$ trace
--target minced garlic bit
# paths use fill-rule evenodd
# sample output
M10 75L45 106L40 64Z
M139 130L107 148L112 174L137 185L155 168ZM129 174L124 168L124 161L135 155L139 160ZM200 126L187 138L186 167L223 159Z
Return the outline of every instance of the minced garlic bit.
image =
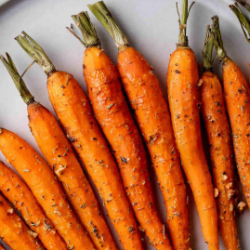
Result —
M216 187L214 190L214 196L216 199L219 195L219 191Z
M246 207L246 203L242 201L240 201L237 206L237 208L240 212L244 210L243 209Z

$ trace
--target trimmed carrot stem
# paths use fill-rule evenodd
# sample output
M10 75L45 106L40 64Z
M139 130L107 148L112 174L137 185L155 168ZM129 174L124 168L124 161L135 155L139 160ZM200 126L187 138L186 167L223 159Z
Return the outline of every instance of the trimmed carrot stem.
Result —
M235 5L229 5L229 6L234 13L238 19L240 23L243 33L248 43L250 43L250 22L244 14L241 9L237 3L233 4ZM248 9L250 12L250 5L248 5Z

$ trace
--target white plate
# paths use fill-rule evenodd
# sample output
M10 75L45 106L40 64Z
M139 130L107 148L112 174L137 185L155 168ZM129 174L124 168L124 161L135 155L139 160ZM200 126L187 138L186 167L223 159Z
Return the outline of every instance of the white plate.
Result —
M72 23L71 15L87 9L86 4L95 2L95 0L42 0L20 0L12 1L0 7L0 45L1 53L8 51L12 56L21 73L31 61L30 57L25 54L14 39L23 29L38 41L43 47L58 69L67 71L72 73L86 91L82 70L82 59L84 47L64 28ZM105 0L124 30L133 46L143 53L155 70L165 94L166 94L166 73L170 54L174 51L178 36L178 25L175 4L175 0L164 1L160 0L134 0ZM190 44L196 54L198 62L201 63L201 52L206 26L211 23L211 17L216 14L220 16L220 23L225 47L230 55L239 65L247 78L249 74L250 45L245 41L237 19L228 7L228 3L232 1L212 0L208 1L197 0L192 10L187 28ZM0 125L18 134L25 139L38 150L37 144L29 131L26 106L22 101L12 81L4 67L0 64ZM49 101L46 86L46 76L39 67L35 65L29 70L24 79L31 91L39 101L52 111L52 107ZM192 197L189 190L189 214L192 249L199 250L207 249L200 227L199 221ZM237 216L238 232L242 249L250 249L250 212L246 210L241 215ZM95 24L103 45L108 55L116 62L117 51L111 39L91 13L92 20ZM154 179L155 196L162 219L166 218L165 210L162 198ZM221 76L219 65L217 61L214 67L216 72ZM153 249L147 242L147 249ZM5 161L4 157L0 154L0 159ZM225 249L221 241L221 249Z

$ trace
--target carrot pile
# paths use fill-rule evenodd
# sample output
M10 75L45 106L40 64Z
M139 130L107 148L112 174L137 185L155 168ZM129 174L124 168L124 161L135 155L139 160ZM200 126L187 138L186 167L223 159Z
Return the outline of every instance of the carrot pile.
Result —
M28 227L33 231L32 235L39 238L40 240L47 249L51 249L66 250L67 248L65 243L59 235L55 229L53 224L45 214L32 193L25 183L21 180L19 176L1 162L0 163L0 191L13 205L21 214Z
M203 236L209 250L219 250L219 232L227 250L240 250L235 217L236 211L242 211L247 205L250 210L250 88L242 72L235 62L228 56L223 44L218 16L212 17L212 25L207 26L203 50L203 68L200 75L194 52L189 46L187 34L187 21L194 3L188 4L188 0L182 0L182 12L180 16L178 5L179 36L176 50L170 56L167 73L167 102L153 68L139 51L131 46L128 39L103 1L87 6L113 39L118 50L117 69L102 47L102 42L87 12L71 16L82 34L83 39L78 36L72 24L68 30L85 46L82 68L88 91L87 96L71 73L58 70L40 45L25 32L15 38L24 51L34 60L21 76L8 53L0 58L11 77L27 107L29 127L43 155L48 163L25 141L15 133L0 127L0 150L17 173L0 161L0 238L13 250L41 250L45 249L72 250L145 250L144 233L155 250L191 250L193 235L189 234L188 200L186 183L190 186L199 216ZM50 101L61 124L52 113L35 99L22 78L35 61L47 76L47 88ZM163 196L167 214L165 224L160 218L153 191L149 169L150 160L156 174L158 184ZM246 39L249 43L250 23L238 3L229 6L238 19ZM222 66L222 85L213 70L213 52L214 48ZM246 202L238 199L236 168L239 176ZM118 245L103 215L105 211L120 240ZM92 180L94 187L101 198L103 204L99 204L91 183L88 178ZM243 0L244 7L250 11L250 5ZM207 141L202 133L203 123L205 128ZM205 155L206 143L210 154Z
M77 82L71 74L56 70L41 47L30 37L25 32L23 36L18 36L16 39L24 49L28 51L31 56L38 61L40 65L48 76L47 86L50 100L63 126L68 138L73 145L75 150L83 162L99 193L102 199L110 217L123 245L124 249L142 249L141 241L136 222L130 205L120 178L118 169L113 157L98 125L91 108L87 97Z
M99 2L93 5L89 5L90 9L111 35L115 42L119 50L118 57L118 68L124 88L131 106L135 113L135 116L149 151L165 201L167 210L167 219L174 249L188 249L190 245L188 226L188 219L186 197L186 191L180 165L179 157L179 153L176 147L168 107L156 76L144 57L137 51L133 48L129 46L128 40L121 30L108 9L103 2ZM114 140L114 135L118 134L112 126L117 119L117 126L125 139L125 143L129 146L129 136L136 142L137 135L131 117L123 117L129 113L126 106L122 91L115 69L114 70L113 78L107 77L105 82L97 81L101 84L95 84L96 80L93 77L99 69L92 67L83 67L85 78L94 110L107 138ZM107 70L106 75L110 76L110 60L108 64L106 59L98 68L103 68L104 62L107 66ZM93 60L89 53L85 52L84 63ZM135 163L131 162L135 169L132 169L131 175L134 177L137 171ZM113 141L113 147L115 151L117 150L116 141ZM107 110L102 104L106 102L106 107L113 106ZM146 180L145 174L140 176ZM118 137L119 144L123 143ZM137 147L141 144L138 140ZM119 158L118 153L114 154ZM143 181L137 180L140 184ZM127 190L131 193L131 188ZM150 184L146 181L145 185ZM149 202L149 194L147 198Z
M115 157L118 164L125 189L136 217L140 224L141 229L144 230L152 245L157 249L172 249L166 235L164 235L163 225L160 220L155 205L148 172L146 154L139 132L131 114L123 93L117 70L102 48L100 42L95 44L89 43L87 32L83 32L84 39L87 47L84 53L83 64L83 71L88 90L89 97L92 105L95 116L112 148ZM96 34L96 41L99 40L97 35L91 22L90 21L87 27L86 22L80 22L84 17L87 21L87 17L85 13L81 13L75 18L77 26L83 30L92 27L92 34Z
M53 114L39 103L35 102L34 98L29 91L24 82L20 77L10 56L7 54L8 61L4 60L5 65L10 74L11 75L22 98L27 105L28 110L29 126L43 154L56 175L63 185L65 191L68 196L70 201L74 208L82 223L85 227L96 246L100 249L104 248L113 249L117 249L108 228L103 218L93 191L88 181L85 176L81 167L73 151L72 147Z

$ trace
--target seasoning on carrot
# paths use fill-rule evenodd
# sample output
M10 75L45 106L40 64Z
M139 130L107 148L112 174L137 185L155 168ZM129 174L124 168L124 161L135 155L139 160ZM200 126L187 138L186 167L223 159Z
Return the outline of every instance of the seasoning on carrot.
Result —
M237 65L227 54L224 48L219 27L219 20L217 16L213 16L213 28L215 35L215 47L217 51L217 54L222 64L223 84L224 94L226 105L227 110L232 131L233 142L234 150L237 166L245 197L249 208L250 208L250 174L249 170L250 158L250 150L249 146L250 138L250 90L249 85L240 69Z
M8 161L18 172L30 188L38 202L44 209L45 213L52 222L60 235L66 242L68 249L78 250L79 249L94 250L95 248L91 240L84 230L77 217L74 213L66 197L56 176L55 176L50 168L39 154L26 142L17 135L5 129L1 128L0 131L0 149Z
M44 250L43 246L40 243L36 237L37 235L36 233L28 229L27 227L20 217L16 214L14 210L7 202L3 197L4 196L0 195L0 238L13 250Z
M146 153L137 127L128 106L123 93L117 70L109 58L101 47L100 41L86 13L83 12L73 17L76 24L82 31L86 46L83 62L83 69L85 80L87 84L89 96L95 116L111 146L118 164L124 185L129 199L141 227L149 238L152 245L159 249L171 249L169 241L167 237L164 233L163 226L158 215L154 201L147 165ZM95 38L95 44L93 45L94 39L90 39L90 32ZM88 20L90 22L81 22L82 19Z
M53 114L39 103L35 102L33 97L27 88L24 82L21 78L10 56L7 54L8 61L4 59L2 59L24 101L27 105L28 111L29 125L38 145L49 164L63 185L65 191L74 209L82 223L88 232L94 243L98 249L106 249L113 250L117 249L105 221L99 208L97 200L91 187L73 151L72 147Z
M250 22L246 17L239 6L239 4L235 2L235 4L233 5L229 5L229 6L234 13L238 19L240 23L243 33L248 43L250 43ZM247 8L250 12L250 3Z
M110 12L103 2L99 2L93 5L88 5L93 13L108 31L114 40L119 50L118 59L118 68L124 88L131 106L133 110L140 129L145 140L156 172L159 185L163 194L167 212L167 220L174 249L190 249L188 225L188 218L186 196L186 192L179 159L179 153L176 147L173 131L168 108L158 81L152 69L141 54L133 48L129 46L129 42ZM116 93L112 93L114 101L119 103L121 99L120 96L116 96L118 92L121 88L119 83L113 83ZM116 113L120 106L114 105L110 110L110 116ZM88 71L87 66L83 71ZM99 94L96 98L99 102ZM94 91L98 91L97 87Z
M16 39L29 55L34 58L43 69L48 77L47 86L51 102L60 120L69 139L72 143L75 149L79 155L98 190L112 222L119 236L124 249L129 250L135 249L138 250L142 249L141 239L137 227L136 221L124 189L116 163L104 138L97 122L94 116L87 97L77 82L71 74L61 71L57 71L41 47L30 37L25 32L23 36L18 36Z
M215 196L217 200L217 205L219 217L219 228L226 249L236 250L239 249L239 245L237 237L237 232L235 220L234 201L235 188L234 179L234 157L231 136L231 131L225 108L221 84L217 76L213 73L212 62L212 55L214 44L214 33L211 33L210 25L208 26L204 44L203 57L203 65L204 71L201 77L202 81L202 85L200 89L201 93L201 111L204 122L209 143L215 190Z
M26 185L19 177L19 176L1 162L0 163L0 191L14 206L21 214L24 220L28 226L41 241L46 248L47 249L51 249L66 250L67 248L65 243L54 228L54 226L51 221L47 217L30 190Z
M199 113L200 104L199 87L203 80L199 81L198 68L194 53L188 45L188 39L186 35L187 21L190 11L191 5L188 10L188 0L183 0L182 5L182 17L179 16L179 24L180 28L179 39L176 50L171 54L168 69L167 78L168 96L172 122L178 150L179 149L182 165L193 193L201 224L202 231L206 242L210 250L219 250L219 241L217 223L218 218L215 201L213 185L203 149L200 122L200 111Z

